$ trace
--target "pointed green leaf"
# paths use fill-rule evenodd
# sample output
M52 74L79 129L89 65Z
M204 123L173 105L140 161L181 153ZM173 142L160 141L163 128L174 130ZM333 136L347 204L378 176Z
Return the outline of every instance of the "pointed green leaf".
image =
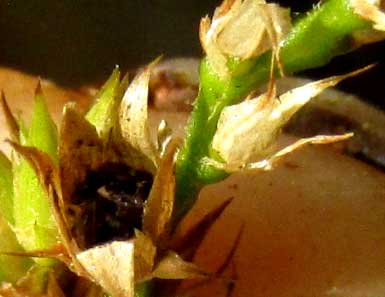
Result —
M0 254L0 282L7 282L14 283L26 274L28 270L32 263L32 261L25 257L19 257L4 255ZM18 242L14 233L4 218L0 214L0 252L4 252L11 251L13 252L22 251L22 249Z
M94 105L89 111L86 116L87 120L96 127L98 133L102 138L106 137L113 126L116 120L118 107L120 102L121 96L117 96L120 83L120 72L118 67L116 67L107 81L99 92L96 97L96 101Z
M15 232L20 243L27 250L41 250L48 249L58 243L58 230L49 205L47 193L43 189L33 169L25 160L21 160L18 164L15 165L13 170L14 178L14 211ZM46 265L46 259L35 259L40 264ZM48 263L53 262L49 259Z
M57 128L49 113L41 88L39 83L36 91L34 101L34 105L32 117L31 125L29 130L27 143L29 146L33 146L48 154L53 160L56 164L58 159L57 154Z
M57 244L58 238L58 230L49 205L48 195L44 190L37 177L35 172L28 162L20 158L16 160L13 168L14 182L14 203L13 207L15 231L17 237L22 246L27 250L48 249ZM58 163L57 142L57 128L50 115L39 84L35 93L34 104L31 123L29 130L24 125L20 125L20 141L26 145L33 146L46 153L51 157L54 163ZM35 259L40 265L49 265L55 262L49 259Z
M4 217L9 223L13 225L14 221L13 214L13 187L12 166L10 161L0 150L0 215Z

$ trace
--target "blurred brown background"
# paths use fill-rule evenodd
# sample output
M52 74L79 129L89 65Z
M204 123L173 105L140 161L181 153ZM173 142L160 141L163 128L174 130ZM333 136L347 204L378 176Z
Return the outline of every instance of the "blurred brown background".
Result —
M166 57L181 56L198 56L202 54L198 38L198 24L201 16L212 13L215 6L219 4L220 0L55 0L27 1L23 0L0 0L0 65L7 66L52 79L63 85L74 87L90 83L101 82L118 63L123 69L131 69L149 61L162 53ZM301 74L312 77L321 77L351 70L375 62L379 62L379 66L370 72L339 85L341 89L360 95L381 108L385 108L385 82L383 75L385 68L385 42L373 45L368 46L354 53L334 59L331 64L321 69L314 70ZM291 6L293 15L308 9L317 1L286 1L279 1L282 5Z

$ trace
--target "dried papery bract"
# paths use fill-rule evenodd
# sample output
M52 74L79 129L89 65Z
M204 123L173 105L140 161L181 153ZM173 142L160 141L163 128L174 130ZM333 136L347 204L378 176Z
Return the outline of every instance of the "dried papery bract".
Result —
M151 274L153 270L155 263L157 251L157 247L154 244L152 239L148 236L139 230L135 230L134 249L134 267L133 267L135 274L135 281L140 282L151 278Z
M170 223L173 211L174 204L175 186L174 160L180 140L173 140L167 148L165 155L161 160L159 168L155 177L153 185L144 209L143 218L143 231L151 237L154 243L163 245L168 238L170 230Z
M224 162L215 162L207 158L207 162L227 171L236 171L243 168L253 168L270 169L272 159L276 160L281 153L272 154L273 146L281 129L294 114L306 103L325 89L335 85L342 80L351 76L356 75L366 70L372 66L344 75L337 76L310 83L306 85L292 90L282 95L277 98L274 93L267 93L255 98L247 100L239 104L226 107L219 118L217 130L212 143L212 150L217 153ZM328 143L345 139L348 135L342 136L322 136L322 140L311 138L307 140L302 140L301 145L295 144L291 148L298 148L307 143ZM257 160L257 163L247 165L252 160Z
M102 141L98 136L97 131L94 126L87 121L76 109L76 105L69 103L64 108L62 123L60 128L59 147L60 171L60 176L64 193L63 194L65 202L71 203L73 193L78 185L85 181L87 173L91 170L95 170L103 161L103 154Z
M373 22L373 28L376 30L385 31L385 15L384 11L385 7L385 1L381 0L350 0L350 3L353 8L355 13L356 13L365 19L369 21Z
M159 161L159 157L155 145L150 136L148 120L148 112L147 108L148 102L148 87L151 71L154 64L150 64L139 74L134 78L124 95L121 104L119 114L119 123L122 137L128 148L127 151L128 156L124 156L129 159L128 163L134 168L140 170L145 170L154 173Z
M220 75L228 75L228 69L227 65L229 58L233 58L244 60L259 56L268 50L273 49L275 53L279 56L279 50L280 43L290 30L291 26L289 11L276 4L268 4L264 1L246 0L236 0L232 2L228 1L224 1L220 7L215 11L212 21L207 17L202 19L200 29L200 35L201 43L213 68Z
M161 259L155 268L152 274L154 277L162 279L173 279L178 280L183 279L187 279L204 278L210 275L201 269L200 269L194 264L190 262L184 261L176 252L169 251L164 258Z
M114 242L92 248L80 253L76 256L79 261L85 268L95 282L99 284L114 297L134 297L134 241L114 241Z

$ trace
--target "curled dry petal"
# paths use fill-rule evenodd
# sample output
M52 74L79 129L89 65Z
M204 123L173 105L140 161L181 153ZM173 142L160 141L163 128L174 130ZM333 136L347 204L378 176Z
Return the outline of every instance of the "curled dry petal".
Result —
M238 58L243 60L258 56L270 49L278 49L280 43L290 30L291 26L289 11L276 4L268 4L261 0L257 1L253 0L236 0L234 1L224 1L220 7L216 10L212 21L207 17L202 19L200 27L200 38L203 47L213 68L220 74L227 74L228 70L226 64L230 57Z
M312 98L316 96L326 88L333 86L342 80L351 76L356 75L370 68L371 66L356 71L345 75L332 77L307 84L301 87L296 88L276 98L274 94L264 94L259 97L245 101L239 104L227 107L223 111L218 122L218 127L212 143L212 148L225 162L229 168L243 168L247 162L253 159L258 160L262 160L271 155L272 147L283 125L305 104Z
M135 77L126 91L122 100L119 113L119 124L122 136L127 147L127 152L129 160L129 164L136 169L140 170L144 169L151 172L155 172L158 164L158 156L156 147L151 138L149 129L147 104L148 96L148 87L151 70L154 64L151 64Z
M350 3L356 13L365 19L373 22L373 28L381 31L385 31L385 13L381 10L385 8L385 1L381 0L350 0Z
M115 241L110 243L92 248L82 252L76 255L78 260L89 274L93 280L105 289L113 297L134 297L134 245L133 241Z
M172 216L174 203L175 187L174 158L179 144L179 140L172 141L168 147L164 157L161 161L150 192L149 197L144 207L143 222L143 231L151 237L155 244L162 244L167 239L170 226L170 221Z

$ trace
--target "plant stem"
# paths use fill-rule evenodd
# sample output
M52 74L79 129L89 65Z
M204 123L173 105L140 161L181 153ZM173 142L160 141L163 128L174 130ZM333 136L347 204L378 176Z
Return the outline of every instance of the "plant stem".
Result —
M205 185L219 181L225 178L227 174L212 167L205 165L202 159L207 156L221 160L210 149L212 140L216 131L217 122L222 111L228 105L236 104L258 86L267 81L269 76L271 60L271 51L255 58L243 61L229 59L228 64L231 73L228 77L224 77L215 72L210 65L210 57L206 57L201 63L200 72L200 89L187 129L186 141L178 156L176 167L176 176L177 180L175 221L177 221L191 208L197 197L201 188ZM348 0L329 0L315 7L312 12L305 15L296 23L280 49L280 59L286 74L290 74L307 69L321 66L326 64L334 57L353 50L355 46L353 34L358 31L370 28L370 23L362 19L353 12Z
M135 297L145 297L152 296L153 294L153 289L152 282L148 281L149 282L146 282L138 284L135 285Z

